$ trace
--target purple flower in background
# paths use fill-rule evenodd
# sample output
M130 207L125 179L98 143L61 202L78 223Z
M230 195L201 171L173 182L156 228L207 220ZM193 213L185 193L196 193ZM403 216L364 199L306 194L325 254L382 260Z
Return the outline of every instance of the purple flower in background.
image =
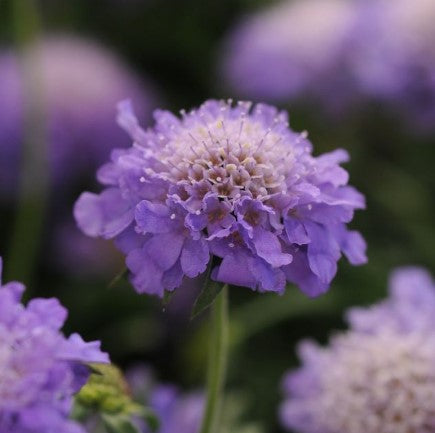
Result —
M205 272L213 255L218 259L211 276L217 281L264 291L283 292L287 281L297 284L307 295L314 296L326 291L337 270L337 262L343 252L353 264L365 263L365 243L358 231L347 231L346 224L353 219L354 210L364 208L364 197L348 184L348 174L339 164L348 160L348 154L342 149L313 158L311 144L304 133L295 133L289 127L286 113L266 105L240 102L235 105L221 101L211 100L178 118L168 111L155 111L155 127L145 130L141 129L128 101L120 104L119 121L135 141L130 149L112 151L112 160L98 171L98 180L107 187L100 195L84 192L75 205L74 214L80 228L91 237L115 238L116 245L127 255L126 262L132 274L132 282L138 292L163 296L165 290L171 291L180 286L184 276L191 278Z
M417 0L413 1L401 0L394 1L384 0L366 2L362 17L359 33L356 37L358 55L354 57L354 72L357 77L362 92L380 101L389 102L394 109L401 110L408 120L419 126L421 131L428 129L434 129L435 107L435 46L433 42L435 38L435 3L431 0Z
M11 282L2 286L0 281L0 433L79 433L83 431L79 425L68 419L72 403L72 397L86 382L88 375L88 369L84 364L90 362L108 362L108 356L100 350L100 342L85 343L78 334L73 334L67 339L60 330L67 316L67 310L54 298L50 299L34 298L25 307L20 301L25 286L17 282Z
M205 400L203 393L199 392L181 393L179 389L173 385L167 384L156 384L153 380L151 371L143 366L136 366L127 373L127 378L131 388L135 400L153 409L160 420L160 427L156 433L198 433L202 418ZM144 433L152 433L148 429L145 424L141 423L141 428Z
M108 156L112 148L127 145L128 141L113 123L116 102L130 94L137 106L140 117L146 119L151 112L154 97L150 88L146 86L109 50L91 41L70 36L52 36L44 39L31 50L30 54L42 86L41 92L44 96L42 103L47 119L48 154L52 179L57 186L69 185L72 179L78 179L82 176L89 176ZM22 79L22 68L16 53L11 50L3 50L0 54L0 143L0 194L6 197L13 197L19 177L20 151L24 135L23 113L26 102Z
M403 333L412 332L420 332L431 333L435 328L435 284L429 272L419 267L406 267L395 270L390 276L390 296L387 300L369 308L353 308L348 311L347 318L353 329L361 332L374 333L381 327L386 328L391 331Z
M298 351L304 365L300 369L287 374L283 383L286 399L281 408L281 420L285 427L304 433L392 433L401 432L428 433L435 430L435 283L425 270L418 268L403 268L394 272L391 280L390 297L385 301L370 308L351 309L348 315L351 329L334 337L327 348L322 348L310 341L303 342Z
M314 99L323 103L330 112L338 110L347 104L354 95L355 89L353 78L347 65L347 58L353 30L357 22L357 9L355 3L345 0L303 0L295 1L285 0L242 20L228 37L222 51L223 73L230 87L241 96L250 98L286 102L297 99Z
M50 264L68 275L84 277L95 276L106 276L109 271L122 268L123 258L119 251L113 246L101 239L99 240L91 239L78 230L73 220L70 223L69 218L67 222L63 221L58 224L54 229L53 237L51 235L53 253L50 256Z
M202 418L205 400L202 393L181 394L179 390L174 386L168 385L160 385L153 390L150 401L150 405L156 412L160 420L160 427L157 433L195 433L199 431L200 425Z
M285 0L241 21L227 38L222 51L222 71L230 88L244 97L285 102L296 100L318 102L331 114L343 113L343 109L365 104L372 100L384 103L392 110L399 111L422 132L434 129L435 107L435 26L435 4L432 0L398 1L381 0L361 1L333 0Z

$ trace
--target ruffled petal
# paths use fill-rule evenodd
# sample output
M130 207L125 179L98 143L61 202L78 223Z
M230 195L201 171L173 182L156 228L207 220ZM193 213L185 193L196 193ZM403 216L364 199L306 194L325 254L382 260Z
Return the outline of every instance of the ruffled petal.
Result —
M342 149L335 149L337 150L321 155L316 158L317 166L316 177L320 183L329 183L335 186L335 187L347 184L349 179L349 175L347 171L338 165L338 164L349 161L349 153Z
M257 285L257 281L250 270L249 263L251 258L248 253L241 250L237 250L230 254L225 256L219 266L213 271L212 278L217 281L238 286L243 286L255 289Z
M347 231L344 227L344 234L340 240L340 247L343 252L351 264L356 265L366 264L368 260L366 254L367 245L364 239L360 233L356 231Z
M177 261L172 268L167 271L163 273L162 283L165 289L166 290L171 291L177 288L182 284L184 275L183 270L181 266L180 261Z
M58 358L63 360L84 362L89 363L95 362L96 363L109 363L109 356L100 350L101 343L99 341L87 342L84 341L79 334L74 333L66 340L62 343L58 349Z
M153 203L143 199L136 207L135 214L135 219L138 227L145 233L168 233L171 229L170 211L167 206L159 203Z
M301 290L301 291L309 296L314 297L324 293L328 290L329 286L330 285L320 280L318 276L313 273L309 265L306 253L299 251L295 251L292 253L293 257L293 262L283 268L285 274L288 281L297 285Z
M60 329L63 325L66 319L67 315L67 311L60 303L56 298L46 299L37 298L32 300L28 303L27 310L29 312L35 314L38 318L39 323L44 325L55 330Z
M263 260L254 258L248 262L250 266L249 268L252 274L258 282L259 291L264 292L271 291L276 292L281 294L284 293L286 284L286 278L284 272L278 268L274 268Z
M113 238L127 228L133 220L134 216L134 212L130 205L123 199L119 190L114 188L110 188L105 190L99 195L87 192L81 194L74 207L74 216L77 223L81 230L89 236L94 237L101 236L105 238Z
M132 273L131 280L136 290L140 293L147 293L152 295L154 294L163 297L164 293L164 288L162 280L163 276L163 270L141 249L132 250L127 256L126 261L127 266Z
M137 119L134 112L131 100L125 100L120 102L117 106L118 110L118 114L117 119L118 123L137 143L141 144L146 145L146 134L144 130L140 127Z
M252 240L256 250L258 256L262 258L273 267L278 267L283 266L289 264L292 260L292 256L284 252L283 254L281 245L277 236L261 227L256 227L253 231L253 236Z
M301 221L295 218L291 217L284 218L284 225L289 243L300 245L307 244L310 242L310 238L308 236L305 228Z
M162 271L166 271L173 267L179 258L184 242L184 236L172 233L164 233L162 234L155 234L147 241L143 247L143 251L147 254Z
M323 283L329 284L335 275L337 270L337 261L340 257L340 250L337 242L329 231L316 223L307 222L304 224L311 241L308 245L307 251L307 255L310 268L314 274L316 274Z
M184 272L188 277L193 278L202 273L206 270L210 257L209 248L207 243L204 239L196 240L191 239L187 238L184 243L183 249L181 255L181 266Z

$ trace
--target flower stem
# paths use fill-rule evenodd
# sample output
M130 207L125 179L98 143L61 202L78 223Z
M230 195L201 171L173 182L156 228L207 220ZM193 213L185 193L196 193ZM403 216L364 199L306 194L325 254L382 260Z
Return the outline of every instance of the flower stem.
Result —
M43 87L41 81L41 73L37 55L28 50L38 39L40 23L37 2L30 0L13 0L12 5L12 19L15 43L19 54L19 61L24 99L23 104L24 117L23 122L23 142L21 146L21 156L20 179L15 223L13 228L7 268L8 279L18 278L27 284L36 266L36 262L44 220L47 201L48 183L48 175L47 152Z
M223 392L228 353L228 333L229 325L228 302L228 286L225 285L215 300L212 313L212 324L209 354L207 378L207 399L200 433L218 433L219 427L219 421L223 397Z

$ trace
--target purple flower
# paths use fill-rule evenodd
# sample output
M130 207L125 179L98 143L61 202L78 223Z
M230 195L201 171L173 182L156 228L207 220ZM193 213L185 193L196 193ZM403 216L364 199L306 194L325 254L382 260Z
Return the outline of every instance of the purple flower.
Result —
M98 179L106 187L100 195L84 192L75 205L74 214L80 228L91 237L115 238L116 245L125 253L133 284L138 292L163 296L165 290L171 291L180 286L184 277L194 278L206 270L213 255L217 259L211 276L215 281L248 287L261 291L283 292L287 281L297 284L307 295L314 296L326 291L336 272L338 260L343 252L353 264L365 263L365 243L358 231L347 231L346 224L352 220L355 209L364 208L364 197L348 184L348 174L339 164L348 160L348 154L342 149L313 158L311 144L304 133L295 133L289 127L286 113L266 105L240 102L235 105L221 101L211 100L188 113L182 111L181 119L166 111L155 111L156 126L145 131L140 127L128 101L119 105L119 122L130 134L134 142L130 149L112 151L112 161L99 170Z
M136 366L127 373L127 378L132 390L135 399L154 410L160 421L160 427L156 433L198 433L202 418L205 400L202 392L181 393L176 386L168 384L158 384L153 382L151 371L143 366ZM140 423L143 433L151 433L143 423Z
M51 247L53 252L50 256L50 264L65 273L72 276L86 277L93 276L106 276L108 271L122 268L123 258L114 246L109 245L102 239L98 240L92 239L82 233L77 228L73 220L70 222L68 217L68 221L60 221L58 225L54 228L54 232L51 237L52 243Z
M410 332L418 332L431 333L435 328L435 284L429 272L419 267L406 267L395 270L390 276L390 296L387 300L369 308L353 308L348 311L347 318L353 329L360 332L375 333L380 327L387 328L391 331L403 333Z
M408 120L419 127L421 131L434 129L435 103L435 47L433 43L435 36L434 24L435 18L435 3L431 0L417 0L410 2L406 0L389 1L385 0L367 2L358 35L356 37L358 54L355 58L354 72L357 77L362 92L376 99L390 104L393 108L402 112Z
M141 117L146 118L150 114L154 98L152 91L146 86L112 53L105 48L91 41L70 36L51 36L43 40L31 50L29 54L41 84L43 97L42 103L47 123L48 156L52 180L57 187L70 185L71 180L76 180L93 172L108 156L113 147L126 146L128 142L125 137L113 123L116 102L128 95L134 99ZM24 108L26 104L26 96L23 89L23 70L16 53L11 50L3 50L0 55L0 194L6 197L13 197L18 182L21 148L24 132Z
M89 362L108 362L108 355L100 351L100 342L85 343L78 334L73 334L67 339L60 330L67 316L67 310L54 298L50 299L34 298L26 306L19 302L25 286L15 281L2 286L0 280L0 433L79 433L83 431L79 425L68 419L71 408L73 395L84 385L88 376L88 369L85 364ZM2 263L0 258L0 277Z
M394 272L391 281L390 298L370 308L351 309L348 315L351 329L334 337L327 348L323 348L310 341L303 342L298 350L304 366L298 370L288 373L283 382L286 399L280 410L281 419L284 426L302 433L390 433L403 432L428 433L435 430L435 283L425 270L418 268L403 268Z
M244 97L285 102L298 100L314 99L322 102L330 112L343 108L355 94L354 80L347 65L347 57L350 53L353 31L357 23L358 10L355 3L344 0L302 0L296 1L284 0L253 15L249 16L239 23L227 38L222 51L223 74L232 90Z
M435 4L432 0L398 1L380 0L358 1L336 0L284 0L244 19L228 36L222 50L222 73L229 87L240 96L282 102L297 101L301 102L314 101L324 107L328 114L342 114L345 109L365 105L370 101L381 102L391 110L398 111L420 132L429 132L434 130L435 104L435 58L434 37Z
M204 397L202 393L197 392L183 395L176 387L169 385L159 385L152 393L150 402L151 406L156 412L160 420L160 427L157 433L172 433L176 431L178 433L195 433L199 431L200 425L202 418L204 406Z

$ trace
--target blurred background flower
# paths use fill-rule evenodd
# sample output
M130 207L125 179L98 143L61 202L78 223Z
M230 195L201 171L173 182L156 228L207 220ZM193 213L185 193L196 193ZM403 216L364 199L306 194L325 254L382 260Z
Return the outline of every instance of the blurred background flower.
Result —
M85 178L91 176L93 170L107 158L112 148L128 145L128 139L114 122L116 102L128 96L136 101L139 117L146 121L150 119L150 114L155 102L155 94L148 83L136 75L111 51L91 40L69 35L60 35L46 37L31 49L30 55L33 61L38 64L44 101L40 101L46 112L47 120L48 159L50 163L51 179L54 186L71 189ZM6 114L1 117L0 130L1 172L0 185L2 194L13 198L19 178L21 146L25 124L23 118L25 98L23 94L22 72L19 57L10 47L0 54L0 111Z
M126 377L131 389L133 398L138 402L149 407L154 410L160 420L160 425L156 433L199 433L200 424L202 417L205 400L205 393L200 390L185 392L175 385L170 383L159 383L150 367L143 364L136 364L127 370ZM241 394L233 393L228 396L223 411L223 420L220 426L221 433L261 433L264 431L259 424L244 420L240 415L243 411L246 404L246 397ZM141 424L143 433L152 433L147 426Z
M354 56L354 72L362 92L379 102L388 105L388 109L399 113L409 126L420 133L434 131L435 108L435 48L433 42L435 38L435 30L433 24L435 17L435 3L430 0L417 0L411 3L405 0L394 1L368 1L364 8L364 21L359 28L361 32L356 42L357 55Z
M334 336L327 348L322 348L311 341L305 341L298 346L303 365L300 369L288 374L283 383L286 399L280 410L281 420L286 427L304 433L326 432L331 433L396 432L400 431L429 432L435 428L435 340L434 333L435 285L430 276L425 270L417 268L407 268L394 271L390 287L390 296L386 301L366 309L351 309L348 314L351 327L349 331Z
M341 0L311 0L307 1L285 0L268 6L238 22L228 36L221 50L221 68L227 86L234 94L249 98L270 100L307 106L317 102L327 114L349 118L348 110L357 108L361 110L372 103L385 105L385 109L400 115L414 133L433 131L435 88L435 57L433 20L435 15L435 6L431 0L418 0L411 3L405 0L394 2L386 0L355 1Z
M181 433L193 433L199 431L205 400L202 392L194 392L183 394L175 385L169 384L161 384L157 383L150 368L143 365L137 365L127 370L127 379L131 387L133 395L136 401L149 405L155 412L160 419L160 423L158 433L170 433L174 431ZM151 433L144 424L141 429L146 433Z
M11 48L4 48L0 54L0 110L3 114L0 121L0 201L11 208L17 200L22 170L37 170L37 167L23 167L23 145L25 134L25 106L26 100L23 72L23 67L34 68L43 100L39 102L46 118L46 131L47 147L38 150L47 159L49 174L50 202L47 220L52 226L44 243L44 248L50 252L48 264L57 266L61 270L94 274L117 265L117 256L109 250L103 252L97 243L86 242L75 228L71 214L72 200L77 189L84 185L92 185L96 168L109 156L111 149L128 145L128 137L115 125L116 103L127 94L138 103L138 115L145 121L150 119L156 96L156 92L145 78L141 78L122 62L114 52L91 40L71 35L50 35L29 49L27 55L32 65L22 63L18 53Z
M237 24L222 48L222 66L224 75L232 92L243 97L258 100L272 100L283 103L294 101L305 101L307 98L323 105L327 112L334 112L347 106L355 97L356 87L346 62L358 16L357 2L345 0L284 0L266 8L255 14L247 17Z

